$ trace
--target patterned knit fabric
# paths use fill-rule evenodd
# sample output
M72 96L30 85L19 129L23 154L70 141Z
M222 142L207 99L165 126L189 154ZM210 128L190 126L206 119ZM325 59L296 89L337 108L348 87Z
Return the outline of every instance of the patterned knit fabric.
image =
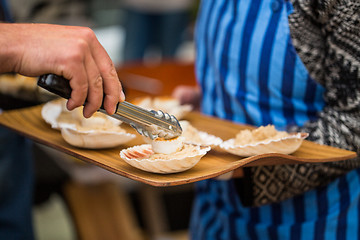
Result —
M310 133L308 140L323 144L347 149L360 153L360 1L356 0L341 1L321 0L300 0L293 2L294 11L289 17L289 22L293 44L313 79L322 84L326 90L324 96L326 106L320 114L318 120L306 123L303 127L291 126L288 130L295 131L304 131ZM331 163L254 167L246 171L247 183L251 185L252 195L247 201L248 205L257 206L273 202L281 201L317 187L322 186L351 170L360 167L360 157L347 161Z

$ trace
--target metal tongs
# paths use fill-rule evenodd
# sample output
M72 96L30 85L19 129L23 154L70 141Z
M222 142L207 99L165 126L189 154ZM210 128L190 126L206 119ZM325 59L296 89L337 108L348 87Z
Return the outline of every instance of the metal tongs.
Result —
M101 108L98 111L122 121L128 124L136 130L140 134L153 139L160 137L166 139L170 139L181 135L182 130L178 120L173 116L160 110L158 111L152 110L150 111L125 101L124 102L118 103L116 112L112 115L107 114L102 104ZM72 90L70 86L69 80L57 75L51 74L47 74L39 77L37 84L41 87L51 92L64 98L69 99L71 95Z

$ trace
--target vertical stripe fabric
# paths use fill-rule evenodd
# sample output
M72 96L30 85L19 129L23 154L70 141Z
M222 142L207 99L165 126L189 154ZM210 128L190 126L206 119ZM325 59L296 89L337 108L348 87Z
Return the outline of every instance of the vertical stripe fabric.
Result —
M190 227L191 239L195 240L228 239L241 239L250 240L259 239L264 240L268 239L297 240L327 240L336 239L347 240L360 239L359 231L360 183L360 170L356 169L337 179L326 187L318 188L310 191L303 195L292 198L281 202L254 208L248 208L243 206L234 189L233 181L224 181L208 180L197 183L196 188L197 197L195 199Z
M291 41L287 19L290 6L283 0L228 0L210 0L201 2L201 9L196 29L196 40L197 52L196 73L203 92L202 109L204 113L240 122L257 125L275 124L279 129L291 124L301 125L310 119L315 119L317 112L323 108L322 94L324 89L310 78L305 67L296 53Z
M290 1L280 0L206 0L201 2L195 34L197 51L196 76L203 91L202 102L202 113L216 116L241 123L251 124L256 126L273 124L280 130L291 124L302 125L307 121L317 119L316 115L324 106L322 96L324 89L311 78L292 45L287 18L293 9ZM204 180L196 184L196 195L190 227L191 238L195 240L228 239L259 239L264 240L289 239L293 240L344 239L360 239L359 221L360 207L360 170L354 170L337 179L327 186L309 191L304 194L279 203L250 208L243 206L231 181Z
M8 1L6 0L0 0L0 21L9 22L13 22L13 19L11 14L9 10Z

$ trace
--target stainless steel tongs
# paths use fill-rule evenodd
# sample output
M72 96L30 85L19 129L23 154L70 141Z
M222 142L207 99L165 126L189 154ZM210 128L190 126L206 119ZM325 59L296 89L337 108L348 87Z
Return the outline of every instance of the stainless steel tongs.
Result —
M124 102L118 103L116 113L110 116L120 120L128 124L135 129L140 134L153 139L159 137L167 139L170 139L181 135L182 131L181 127L177 119L173 116L160 110L156 111L153 110L149 111L125 101ZM66 99L70 98L72 89L71 88L68 80L60 76L51 74L39 76L38 85L43 88ZM108 115L102 105L99 111L107 115Z

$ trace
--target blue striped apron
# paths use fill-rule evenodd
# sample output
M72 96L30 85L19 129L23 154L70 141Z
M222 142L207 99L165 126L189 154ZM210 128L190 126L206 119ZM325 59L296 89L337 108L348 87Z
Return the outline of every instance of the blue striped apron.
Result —
M255 126L273 124L280 130L292 124L301 126L307 121L316 119L316 115L324 106L322 95L325 90L311 78L292 44L289 31L288 16L293 10L290 2L282 0L208 0L201 3L196 30L196 46L197 52L196 75L203 92L202 101L202 109L203 113ZM255 208L246 208L241 203L232 181L205 180L196 184L196 193L190 229L192 239L304 239L358 239L360 235L358 228L360 187L360 170L354 170L323 188L319 188L282 202Z
M0 14L1 18L0 21L9 22L13 22L13 18L11 14L10 9L8 5L8 1L6 0L0 0Z

